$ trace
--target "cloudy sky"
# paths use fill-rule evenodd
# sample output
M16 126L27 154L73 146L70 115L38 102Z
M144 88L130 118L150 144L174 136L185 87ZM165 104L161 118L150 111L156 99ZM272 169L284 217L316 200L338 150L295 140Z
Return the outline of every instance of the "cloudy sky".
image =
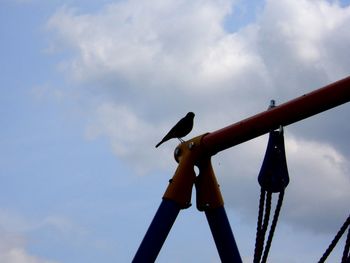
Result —
M189 111L196 113L194 130L188 138L215 130L265 110L271 98L281 103L350 75L350 0L252 0L185 1L181 0L120 1L104 0L0 0L0 125L0 261L11 263L61 263L130 262L134 255L161 201L162 196L176 167L172 152L178 143L173 139L155 150L155 145L175 122ZM287 189L278 227L269 258L271 262L314 262L318 260L349 213L350 187L349 113L350 105L346 104L285 128L287 158L291 182ZM213 156L213 163L225 202L225 207L244 262L251 262L254 248L259 189L257 178L268 138L263 136ZM158 262L220 262L204 215L193 206L181 212L158 258ZM339 262L344 244L342 240L329 262Z

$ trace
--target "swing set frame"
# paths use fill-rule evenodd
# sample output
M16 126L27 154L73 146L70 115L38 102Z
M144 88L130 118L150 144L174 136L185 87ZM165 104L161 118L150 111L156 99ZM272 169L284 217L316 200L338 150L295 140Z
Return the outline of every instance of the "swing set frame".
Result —
M179 164L163 196L162 201L133 259L133 263L144 262L155 262L158 255L181 209L187 209L191 204L192 189L195 185L197 207L198 211L204 211L222 263L229 262L238 263L242 262L224 207L224 202L211 163L211 157L217 153L267 133L282 126L286 126L341 105L350 101L350 76L348 77L296 98L278 106L272 107L265 111L216 131L198 136L182 143L176 147L174 154L175 159ZM199 175L195 175L194 166L199 168Z

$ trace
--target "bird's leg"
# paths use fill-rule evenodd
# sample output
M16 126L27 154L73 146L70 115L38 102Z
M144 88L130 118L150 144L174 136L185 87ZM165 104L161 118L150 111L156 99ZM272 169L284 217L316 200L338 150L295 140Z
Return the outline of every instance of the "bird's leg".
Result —
M178 138L178 140L182 143L185 141L181 138Z

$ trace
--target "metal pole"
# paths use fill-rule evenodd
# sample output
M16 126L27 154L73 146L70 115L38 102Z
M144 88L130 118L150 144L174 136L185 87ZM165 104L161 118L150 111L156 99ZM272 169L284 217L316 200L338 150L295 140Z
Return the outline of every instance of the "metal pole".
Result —
M132 262L135 263L156 262L155 261L175 221L178 214L179 214L180 208L178 204L171 200L167 200L163 199L153 219L137 252L136 253Z
M223 206L217 208L204 210L217 248L222 263L242 263L242 260L240 256L239 251L237 246L229 223L225 210Z
M309 117L337 106L350 101L350 76L324 87L280 105L236 123L208 134L203 137L203 145L211 156L219 152L269 132L270 130L278 128L280 125L285 126Z

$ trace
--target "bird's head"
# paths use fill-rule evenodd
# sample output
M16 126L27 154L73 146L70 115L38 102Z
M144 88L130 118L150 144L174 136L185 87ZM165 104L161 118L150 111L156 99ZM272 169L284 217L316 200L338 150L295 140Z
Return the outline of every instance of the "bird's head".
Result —
M196 115L192 112L188 112L186 116L187 117L195 118L193 117Z

